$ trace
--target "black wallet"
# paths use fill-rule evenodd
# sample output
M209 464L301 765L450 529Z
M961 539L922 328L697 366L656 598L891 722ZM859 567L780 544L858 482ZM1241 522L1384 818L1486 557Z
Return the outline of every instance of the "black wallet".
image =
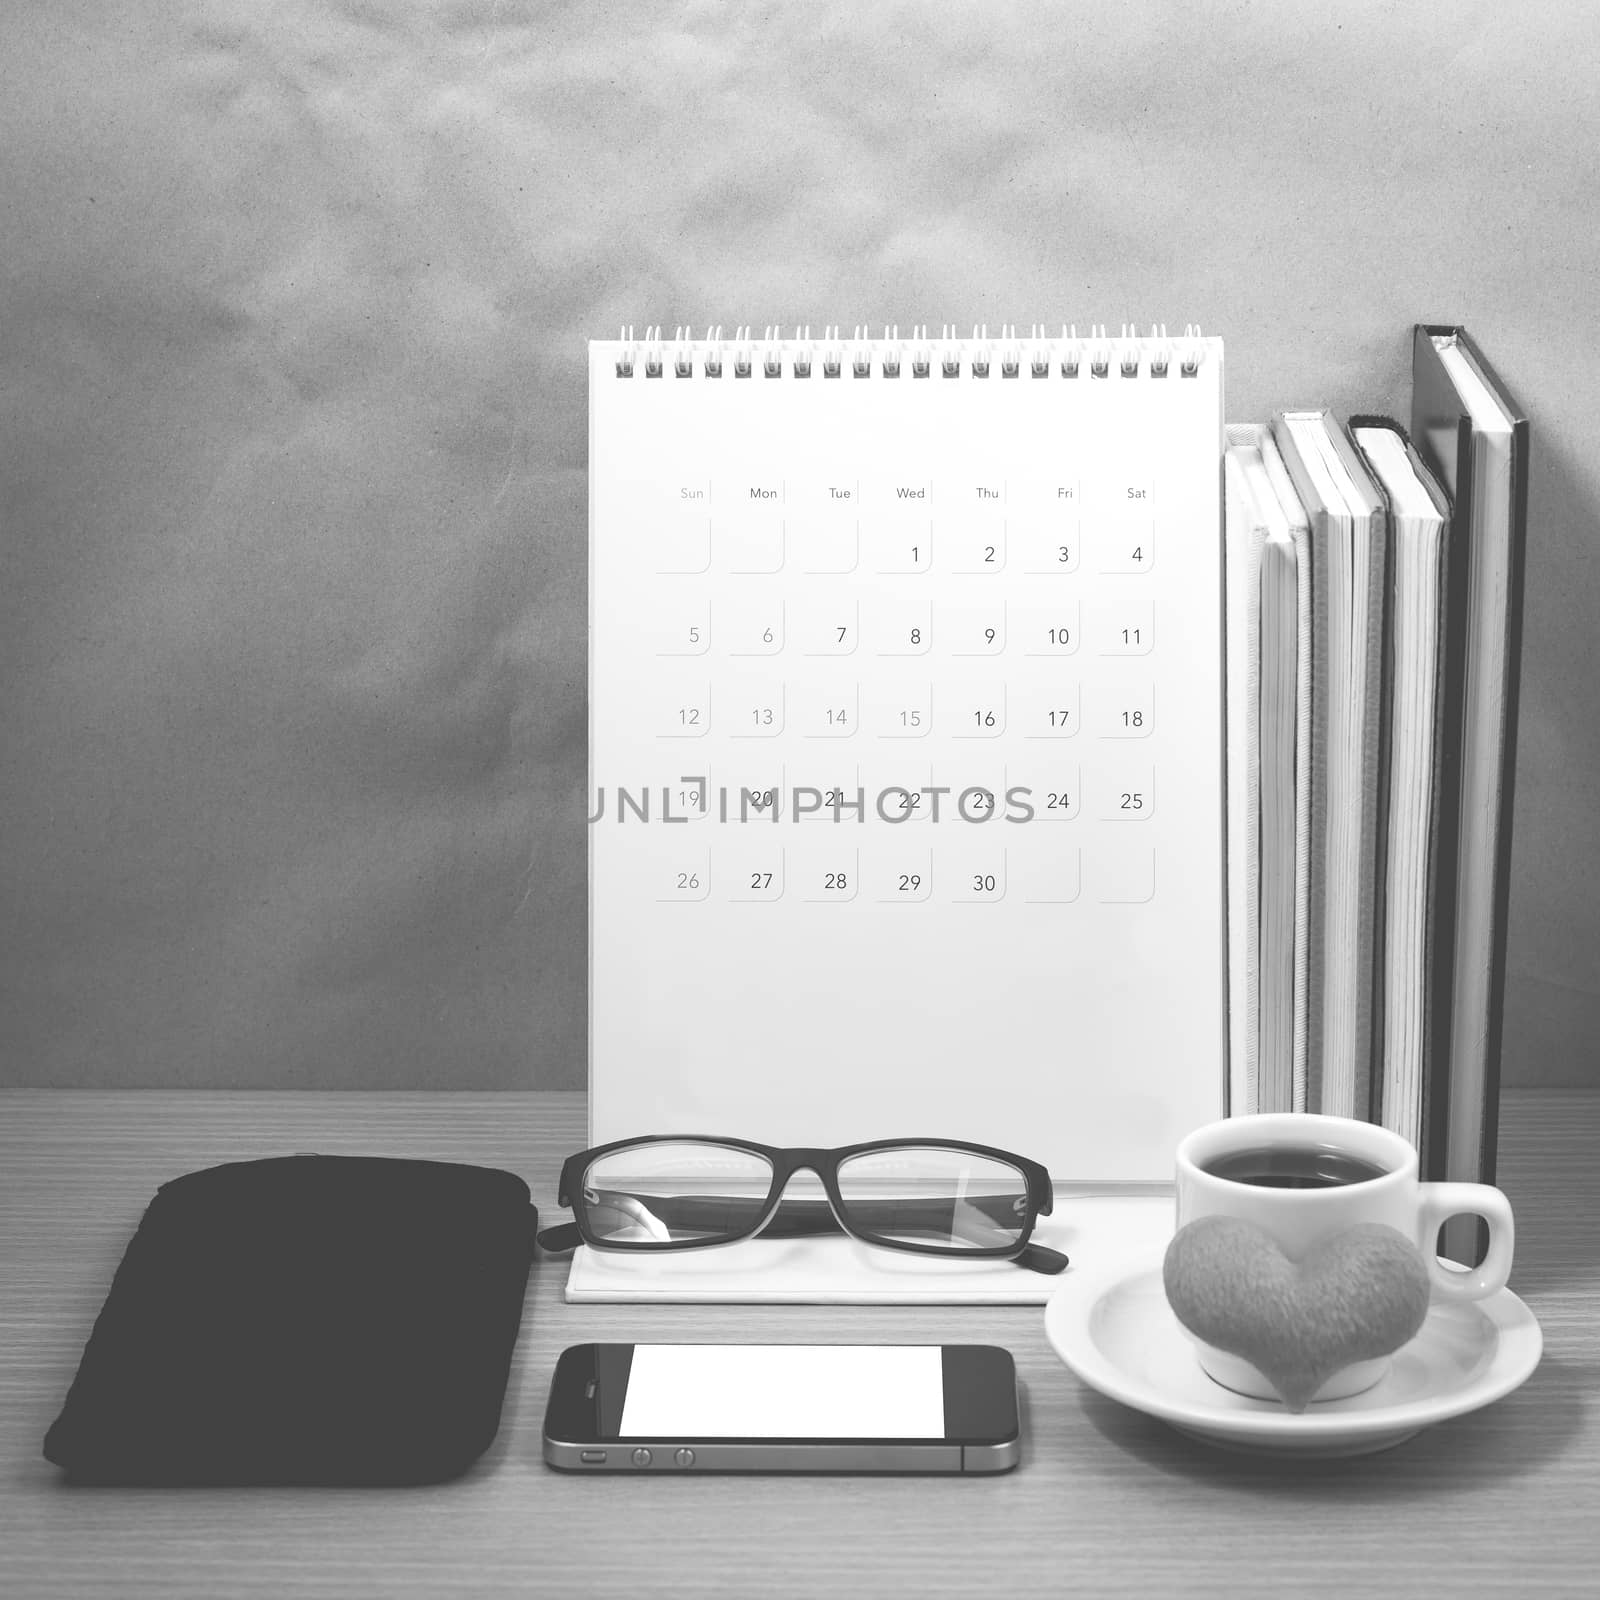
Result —
M62 1410L45 1439L44 1454L77 1481L108 1483L401 1485L440 1481L465 1471L495 1438L522 1311L538 1220L525 1182L505 1171L426 1161L306 1155L219 1166L180 1177L159 1189L122 1258Z

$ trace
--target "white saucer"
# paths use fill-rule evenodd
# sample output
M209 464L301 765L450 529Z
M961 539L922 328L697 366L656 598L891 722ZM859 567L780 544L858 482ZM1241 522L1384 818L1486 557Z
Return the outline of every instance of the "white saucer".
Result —
M1436 1303L1416 1337L1393 1356L1390 1372L1370 1390L1347 1399L1316 1403L1300 1414L1289 1413L1280 1403L1241 1396L1212 1381L1199 1366L1195 1347L1169 1308L1158 1264L1130 1274L1070 1277L1049 1300L1045 1314L1046 1336L1068 1367L1086 1384L1108 1397L1164 1420L1180 1431L1223 1448L1283 1456L1328 1457L1360 1455L1391 1448L1430 1424L1477 1410L1517 1388L1536 1368L1542 1352L1542 1330L1529 1308L1507 1289L1476 1303Z

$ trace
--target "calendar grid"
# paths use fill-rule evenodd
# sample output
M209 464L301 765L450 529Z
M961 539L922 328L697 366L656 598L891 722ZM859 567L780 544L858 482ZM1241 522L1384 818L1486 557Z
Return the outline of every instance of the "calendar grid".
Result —
M957 384L869 381L842 355L838 379L770 377L756 348L748 384L662 361L591 347L591 1118L596 1139L707 1126L792 1143L873 1136L903 1120L973 1137L1008 1131L976 1087L998 1056L1065 1124L1042 1157L1065 1176L1142 1182L1175 1125L1220 1110L1222 1033L1220 341L1208 341L1189 383L1164 382L1141 360L1110 363L1105 381L1006 382L969 375Z

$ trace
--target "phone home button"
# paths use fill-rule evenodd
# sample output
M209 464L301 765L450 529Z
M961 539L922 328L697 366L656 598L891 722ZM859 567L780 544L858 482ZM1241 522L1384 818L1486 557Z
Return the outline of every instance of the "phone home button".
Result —
M680 1448L675 1452L674 1459L676 1465L681 1468L688 1468L693 1466L695 1461L695 1455L693 1450L688 1448Z
M652 1462L652 1452L647 1448L636 1448L632 1453L632 1463L637 1467L649 1467Z

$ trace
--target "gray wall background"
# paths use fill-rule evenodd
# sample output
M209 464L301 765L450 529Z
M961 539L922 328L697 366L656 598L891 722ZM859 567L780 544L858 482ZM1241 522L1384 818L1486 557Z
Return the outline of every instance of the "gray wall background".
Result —
M585 339L631 323L1198 322L1228 339L1228 416L1252 421L1290 404L1405 413L1412 322L1466 322L1530 415L1535 442L1504 1071L1513 1083L1600 1079L1600 721L1596 721L1600 363L1596 340L1600 18L1577 4L780 5L187 0L134 9L58 1L9 8L0 78L0 1082L65 1085L578 1087L584 1076Z

